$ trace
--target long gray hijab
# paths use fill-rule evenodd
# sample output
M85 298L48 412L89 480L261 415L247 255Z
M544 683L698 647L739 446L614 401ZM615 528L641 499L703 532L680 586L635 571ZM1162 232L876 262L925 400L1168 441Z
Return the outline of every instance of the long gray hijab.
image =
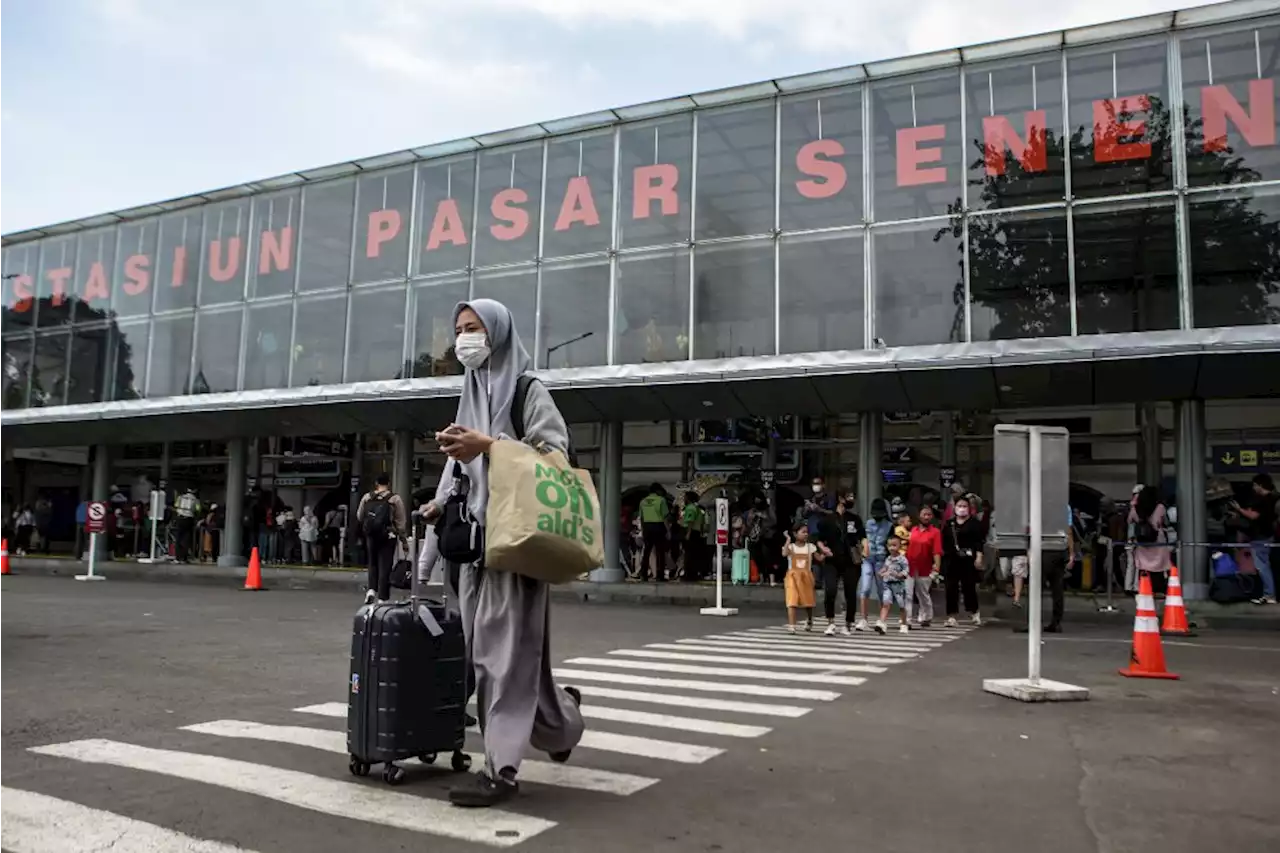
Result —
M502 433L514 438L511 410L519 377L531 368L531 360L518 335L509 309L500 302L484 298L456 304L453 315L456 326L458 316L466 307L475 312L485 327L491 352L486 364L477 369L466 369L455 422L496 438ZM488 484L487 456L481 455L466 465L453 460L444 470L436 495L437 501L443 501L451 491L455 467L460 465L470 480L468 506L474 516L483 524L489 491Z

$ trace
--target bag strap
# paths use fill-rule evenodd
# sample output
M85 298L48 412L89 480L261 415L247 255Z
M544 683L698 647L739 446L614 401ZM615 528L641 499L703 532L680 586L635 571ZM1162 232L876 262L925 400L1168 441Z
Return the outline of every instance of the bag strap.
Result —
M518 377L512 403L510 414L516 440L523 441L526 435L526 427L524 415L526 399L528 395L530 387L534 381L534 377L528 373L523 373Z

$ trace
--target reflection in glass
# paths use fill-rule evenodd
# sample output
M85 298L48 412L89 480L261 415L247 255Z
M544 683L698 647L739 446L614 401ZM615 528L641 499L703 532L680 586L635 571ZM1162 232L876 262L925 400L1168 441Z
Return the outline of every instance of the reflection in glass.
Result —
M774 245L771 240L699 247L694 258L694 359L774 354Z
M226 392L238 390L240 339L244 311L238 308L216 312L199 312L197 319L195 368L191 388L193 394Z
M253 269L251 294L253 298L266 298L291 294L294 290L300 215L300 192L296 189L259 198L254 201L254 228L253 243L249 257Z
M406 287L401 285L390 289L366 290L353 291L350 301L350 332L345 379L347 383L398 378L404 374L403 352L406 321Z
M203 211L198 210L162 218L160 222L159 247L155 268L153 309L156 313L167 311L195 307L202 255L201 234Z
M875 220L881 222L946 214L960 199L964 154L960 130L959 77L953 72L872 86L872 111L874 182L873 210Z
M781 108L781 228L786 231L854 224L862 221L862 89L854 88L784 99Z
M908 230L874 231L873 236L876 311L875 336L890 346L904 346L963 342L965 338L965 318L962 241L949 224L914 226Z
M350 275L352 228L354 212L354 181L343 180L307 188L304 193L304 210L299 255L298 292L305 292L347 286Z
M702 239L768 233L774 226L775 140L775 107L772 101L756 105L732 107L699 113L698 119L696 237Z
M397 171L377 173L363 177L357 182L356 239L354 249L352 282L359 283L405 278L407 272L414 173L411 168Z
M321 299L297 302L292 352L293 362L290 387L342 383L346 320L346 297L326 297Z
M202 307L242 301L244 296L249 242L250 200L245 199L205 208L203 229L204 237L203 254L204 260L201 264L198 304ZM199 263L200 253L186 258L187 263Z
M536 360L538 368L563 368L601 365L607 362L608 315L609 309L609 266L607 260L595 260L568 264L543 266L541 288L541 351Z
M597 132L579 137L555 140L548 145L546 182L547 202L546 210L547 228L543 241L543 257L560 257L606 250L612 243L613 171L613 133Z
M617 278L617 304L615 364L629 364L687 360L689 356L689 330L690 252L686 248L619 256Z
M3 383L3 391L0 401L4 410L26 408L28 387L31 374L34 340L29 333L4 338L0 345L3 355L3 372L0 376Z
M121 323L113 328L114 344L112 386L111 400L142 399L145 395L150 329L150 323L144 322Z
M1170 207L1144 209L1086 216L1077 214L1074 220L1078 334L1088 334L1149 331L1177 328L1179 324L1177 300L1177 260L1174 210Z
M1193 315L1197 327L1280 324L1280 196L1261 196L1199 203L1190 205L1190 239L1191 247Z
M1187 172L1189 185L1230 184L1280 179L1280 150L1277 146L1276 109L1276 78L1280 76L1280 26L1272 25L1213 35L1187 33L1181 38L1182 80L1186 117Z
M456 304L467 299L469 286L467 280L440 281L417 286L412 290L414 324L415 322L412 374L415 378L463 374L463 369L456 359L453 351L455 336L453 314Z
M112 275L114 271L117 234L114 229L100 229L81 233L78 240L75 287L77 305L74 311L74 321L78 324L108 319L110 315L112 284Z
M473 155L441 162L423 163L418 169L417 256L415 274L424 275L461 270L470 265L474 219L475 160ZM482 206L488 204L488 199L481 198Z
M628 248L688 241L690 231L690 192L692 168L692 114L688 113L650 122L623 125L620 138L619 167L620 218L619 227L620 244Z
M969 250L972 341L1069 335L1071 330L1066 217L1062 211L1037 213L1000 214L970 217L969 222Z
M780 334L781 352L786 353L861 349L864 345L864 230L788 238L780 244Z
M1147 46L1127 47L1112 51L1068 54L1072 171L1072 191L1075 197L1093 197L1164 190L1171 187L1172 163L1170 140L1170 114L1167 97L1167 43L1162 39Z
M36 326L44 328L67 324L71 321L76 279L75 272L76 238L71 236L43 241L41 247L40 274L37 281L38 305L36 312Z
M979 210L1060 201L1065 198L1065 147L1062 135L1064 119L1060 54L1019 60L1012 64L971 69L966 74L967 131L966 164L969 186L968 207Z
M494 299L504 304L511 311L517 331L532 358L535 352L536 308L536 292L537 288L536 269L529 267L475 273L474 296Z
M243 386L245 390L258 390L288 387L289 354L291 341L293 308L292 301L250 305L246 322L245 341L245 362Z
M189 375L191 363L194 332L194 318L188 315L174 317L158 318L153 323L147 396L152 398L189 394Z
M65 329L52 332L37 334L35 338L35 353L31 368L30 387L28 403L29 407L41 407L61 405L66 401L66 375L69 351L70 335Z
M3 314L2 327L5 332L29 328L35 325L37 283L39 254L39 243L31 242L10 247L3 250L2 260L3 280Z
M106 372L109 362L110 340L110 329L106 324L88 328L77 326L72 336L67 388L67 400L68 404L101 402L106 399Z
M480 182L479 199L480 208L476 238L475 266L534 260L538 253L539 216L542 170L542 145L534 144L481 153L479 175Z
M123 224L119 227L119 241L113 279L112 311L116 317L131 317L147 315L150 311L156 282L156 252L160 221L154 219L135 223Z

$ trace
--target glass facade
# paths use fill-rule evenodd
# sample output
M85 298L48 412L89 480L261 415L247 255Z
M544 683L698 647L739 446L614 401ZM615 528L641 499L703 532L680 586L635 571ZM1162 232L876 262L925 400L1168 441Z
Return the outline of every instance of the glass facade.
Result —
M1277 145L1276 82L1280 75L1280 19L1266 18L870 79L833 88L713 106L294 185L3 248L4 408L455 375L450 312L457 300L486 296L506 302L537 367L558 369L840 350L1280 323L1280 149Z

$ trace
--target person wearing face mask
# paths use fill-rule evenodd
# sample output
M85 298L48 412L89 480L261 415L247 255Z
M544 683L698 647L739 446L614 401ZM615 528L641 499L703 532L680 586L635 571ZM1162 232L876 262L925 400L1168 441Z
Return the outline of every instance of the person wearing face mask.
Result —
M984 557L983 550L985 537L980 523L972 514L972 509L968 497L958 496L953 503L954 515L945 525L945 531L942 539L945 568L944 572L947 614L946 627L956 627L960 601L962 591L965 609L971 616L974 625L981 625L976 585L977 577L982 569Z
M804 522L808 529L810 541L815 541L818 536L820 523L824 515L835 511L836 503L834 497L827 492L824 478L820 475L813 478L811 485L812 497L806 500L798 513L798 520Z
M560 688L552 674L550 648L550 585L513 572L486 571L483 561L459 567L457 585L466 646L474 677L477 710L486 759L485 770L449 792L452 804L463 807L490 807L517 794L517 774L528 746L548 753L554 762L566 762L584 733L580 693L572 687ZM532 362L519 337L507 307L487 298L457 304L454 313L457 357L466 369L455 422L435 435L441 449L449 458L434 499L421 508L428 522L440 517L456 474L465 474L470 484L466 502L472 515L484 525L489 492L487 453L496 441L513 441L521 431L513 422L512 407L521 375L531 370ZM523 440L533 446L544 446L569 453L568 427L545 386L535 379L530 383L523 404Z

